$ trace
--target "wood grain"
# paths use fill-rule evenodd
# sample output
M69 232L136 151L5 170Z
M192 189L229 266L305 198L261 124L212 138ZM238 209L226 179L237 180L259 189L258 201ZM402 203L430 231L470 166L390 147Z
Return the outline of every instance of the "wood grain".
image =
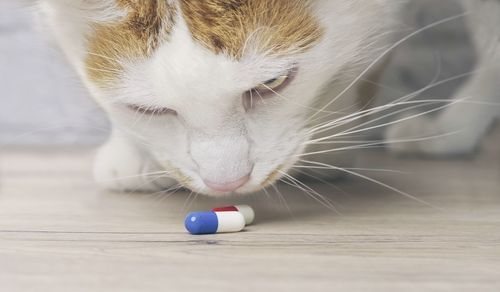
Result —
M259 194L246 198L213 200L201 197L187 201L187 194L182 192L170 196L157 194L123 194L99 192L89 176L93 151L85 149L62 149L50 150L16 149L2 150L0 164L0 291L337 291L500 291L500 129L490 136L482 155L464 160L443 160L399 159L382 152L367 152L360 157L361 167L398 169L406 173L362 172L428 202L432 208L358 178L335 182L336 187L320 183L310 184L320 193L335 201L339 215L290 187L279 186L287 205L276 194ZM249 203L256 208L258 222L241 233L207 236L189 236L183 229L183 218L188 210L206 209L223 203Z

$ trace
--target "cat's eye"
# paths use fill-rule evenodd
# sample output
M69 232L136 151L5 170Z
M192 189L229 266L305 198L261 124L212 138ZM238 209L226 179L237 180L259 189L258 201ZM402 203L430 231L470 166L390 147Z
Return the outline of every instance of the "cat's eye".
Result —
M268 90L273 90L277 89L287 81L289 77L288 75L284 75L276 78L274 78L265 82L254 88L254 90L259 90L263 91Z
M158 116L169 115L177 115L176 111L172 109L163 107L154 107L146 106L131 104L127 104L127 108L134 112L146 115L154 115Z
M268 96L275 95L286 87L294 78L296 73L296 69L292 69L284 74L272 79L266 81L257 86L249 91L249 94L255 95L257 97L264 97Z
M250 110L256 105L263 101L266 98L275 96L279 96L279 92L291 83L296 75L297 70L296 68L290 70L284 74L272 79L266 81L246 92L243 96L243 105L246 110Z

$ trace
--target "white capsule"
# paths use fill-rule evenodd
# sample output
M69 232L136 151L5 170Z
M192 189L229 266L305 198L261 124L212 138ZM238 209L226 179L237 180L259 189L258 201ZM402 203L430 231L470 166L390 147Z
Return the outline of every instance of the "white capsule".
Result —
M232 206L228 206L215 208L211 211L218 212L231 212L236 211L240 212L244 216L246 224L247 225L248 225L252 224L255 218L255 213L252 207L251 207L247 205L236 205Z
M245 219L242 213L238 212L216 212L218 218L219 224L218 226L217 233L238 232L243 230L245 227Z

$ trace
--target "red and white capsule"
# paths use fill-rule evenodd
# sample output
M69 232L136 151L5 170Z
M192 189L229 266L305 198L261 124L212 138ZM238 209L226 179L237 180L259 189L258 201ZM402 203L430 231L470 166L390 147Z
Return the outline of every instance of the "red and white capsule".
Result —
M215 212L239 212L244 216L246 225L248 225L252 224L255 218L255 213L253 209L249 206L247 205L236 205L232 206L227 206L214 208L212 211Z

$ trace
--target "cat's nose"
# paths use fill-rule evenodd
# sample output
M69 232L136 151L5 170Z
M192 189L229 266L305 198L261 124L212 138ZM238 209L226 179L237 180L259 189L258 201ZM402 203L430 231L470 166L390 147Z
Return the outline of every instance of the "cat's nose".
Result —
M215 191L222 192L231 192L236 190L246 184L250 179L250 174L248 174L234 181L226 182L215 182L207 180L204 180L204 183L210 188Z

